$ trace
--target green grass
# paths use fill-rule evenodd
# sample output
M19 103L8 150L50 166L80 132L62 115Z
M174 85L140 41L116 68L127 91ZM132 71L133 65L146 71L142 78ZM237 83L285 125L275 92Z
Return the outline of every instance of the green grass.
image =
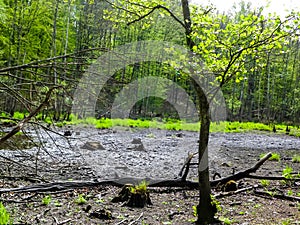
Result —
M134 193L138 193L142 194L147 193L147 188L148 184L147 182L143 180L144 181L140 181L142 182L134 186L130 187L130 192L136 194Z
M272 153L272 155L269 159L269 160L274 161L280 161L280 155L277 153Z
M292 162L296 163L300 163L300 155L297 155L297 154L293 156L292 161Z
M70 115L70 121L63 121L55 123L56 126L60 127L68 125L73 125L92 126L99 129L105 129L113 127L119 127L144 128L148 128L181 131L179 130L194 131L199 131L200 127L200 122L194 122L194 123L183 121L171 119L155 120L135 119L108 119L104 118L98 119L90 117L83 119L79 119L74 115ZM233 122L224 121L220 122L211 122L210 132L214 133L219 132L233 133L236 132L247 132L252 131L273 132L273 125L267 125L262 123L248 122ZM288 135L300 137L300 130L295 126L289 126L290 131ZM276 124L276 133L281 134L286 134L286 124ZM15 112L13 118L19 120L23 119L26 113ZM53 122L50 117L45 117L43 121L50 124ZM42 119L42 114L38 114L36 117L37 121Z
M11 224L10 218L10 214L8 213L6 209L3 205L1 201L0 204L0 224Z
M51 195L49 195L45 196L42 200L42 204L45 205L49 205L50 204L52 200Z
M71 116L71 121L65 123L62 125L76 125L80 124L82 125L93 126L99 129L104 129L114 127L118 127L145 128L154 128L169 130L174 130L178 131L182 130L191 131L199 131L200 127L200 123L198 122L190 123L190 122L175 120L162 120L164 121L151 120L135 119L137 120L129 119L108 119L104 118L100 119L91 118L79 119L72 115ZM214 133L219 132L227 132L225 133L240 132L259 131L268 132L272 132L273 126L267 125L262 123L246 122L231 122L224 121L220 122L211 122L210 132ZM278 133L285 133L286 125L277 125L277 129ZM295 134L297 129L291 126L290 127L291 130L290 135ZM300 137L300 130L299 135Z
M271 157L268 159L271 161L280 161L280 155L277 153L272 153ZM262 158L267 154L264 153L263 152L260 156L260 158Z
M266 187L270 185L270 181L268 180L260 180L261 185L264 187Z
M75 199L75 203L79 205L85 204L87 201L82 194L79 194L77 198Z

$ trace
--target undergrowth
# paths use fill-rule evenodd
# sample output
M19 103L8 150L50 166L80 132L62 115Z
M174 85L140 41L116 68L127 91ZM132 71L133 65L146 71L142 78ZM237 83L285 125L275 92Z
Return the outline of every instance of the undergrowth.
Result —
M191 131L199 131L200 127L200 122L191 122L176 120L171 120L165 119L161 121L156 120L132 119L111 119L105 118L97 119L93 118L79 119L71 115L71 121L63 122L63 125L80 125L93 126L99 129L103 129L120 126L120 127L143 128L163 129L168 130L174 130L178 131L182 130ZM228 133L239 132L259 131L266 132L273 132L273 125L267 125L262 123L250 122L234 122L222 121L220 122L212 122L210 128L210 132L216 133L217 132L224 132ZM290 130L289 135L296 136L300 137L300 130L295 126L289 126ZM285 134L286 125L276 125L277 130L276 133ZM61 123L58 125L62 125Z
M122 127L141 128L150 128L157 129L174 130L178 131L182 130L191 131L199 131L200 127L200 122L192 122L170 119L149 120L143 119L114 119L104 118L98 119L91 117L80 119L73 115L70 115L69 121L60 121L55 123L56 126L61 127L68 125L75 125L92 126L99 129L105 129L118 126ZM286 132L287 125L283 124L272 124L268 125L263 123L251 122L234 122L223 121L219 122L211 122L210 132L216 133L217 132L224 132L229 133L236 132L240 133L241 132L257 131L268 132L273 132L274 125L276 128L276 133L281 134L286 134L292 136L300 137L300 130L298 126L288 126L290 132ZM46 117L40 113L34 118L39 121L43 120L45 123L52 124L53 122L50 117ZM22 120L28 114L19 112L15 112L12 119L18 120ZM1 113L1 122L3 123L5 117L10 118L7 114Z

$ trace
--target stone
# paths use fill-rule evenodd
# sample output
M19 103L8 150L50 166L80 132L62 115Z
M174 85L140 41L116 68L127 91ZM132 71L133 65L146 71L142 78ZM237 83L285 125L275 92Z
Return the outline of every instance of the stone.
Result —
M100 142L93 141L89 141L85 143L81 148L83 149L92 150L92 151L95 150L105 150L105 148L103 146Z

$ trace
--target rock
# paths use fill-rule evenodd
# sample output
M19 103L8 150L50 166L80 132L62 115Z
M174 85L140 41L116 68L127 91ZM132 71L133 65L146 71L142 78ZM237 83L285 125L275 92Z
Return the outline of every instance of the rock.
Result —
M144 144L131 144L127 146L127 149L130 150L141 151L145 151L145 149L143 145Z
M90 213L89 216L89 217L96 218L103 220L109 220L113 219L111 211L110 211L106 209L101 209Z
M233 180L228 181L222 188L222 191L226 192L235 191L237 190L237 183Z
M86 142L81 148L83 149L92 150L105 150L105 149L101 143L99 142L91 141Z
M132 142L130 143L135 144L142 144L141 139L139 138L133 138Z
M182 138L183 137L183 133L178 133L177 132L176 137Z
M72 134L72 132L70 130L66 130L68 131L65 131L63 135L66 136L71 136Z

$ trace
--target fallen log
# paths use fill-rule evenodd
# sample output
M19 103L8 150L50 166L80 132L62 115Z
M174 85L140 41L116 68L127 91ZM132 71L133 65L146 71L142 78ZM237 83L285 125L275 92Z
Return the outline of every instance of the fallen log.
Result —
M138 184L144 180L149 184L148 187L183 187L194 188L194 189L198 188L198 182L186 181L185 182L180 179L172 180L155 180L151 179L125 178L120 179L113 180L93 181L65 181L39 184L15 188L8 188L0 189L0 194L5 193L12 192L16 193L25 192L47 192L51 191L53 192L60 191L68 189L73 189L89 187L104 186L113 186L122 187L126 184L130 183L131 184Z
M88 181L65 181L49 183L45 183L34 185L16 188L0 189L0 193L15 192L39 192L60 191L68 189L72 189L88 187L104 186L107 185L122 187L126 184L130 184L137 185L143 181L145 181L148 183L148 187L184 187L192 189L198 189L199 185L198 182L188 181L182 180L181 178L177 179L169 179L171 180L144 178L138 178L129 177L125 178L121 178L112 180ZM243 171L241 171L233 175L215 180L210 181L212 187L222 184L226 184L227 182L232 180L236 181L245 178L252 177L248 174L256 172L259 167L267 160L272 156L272 153L269 153L261 159L252 167Z

